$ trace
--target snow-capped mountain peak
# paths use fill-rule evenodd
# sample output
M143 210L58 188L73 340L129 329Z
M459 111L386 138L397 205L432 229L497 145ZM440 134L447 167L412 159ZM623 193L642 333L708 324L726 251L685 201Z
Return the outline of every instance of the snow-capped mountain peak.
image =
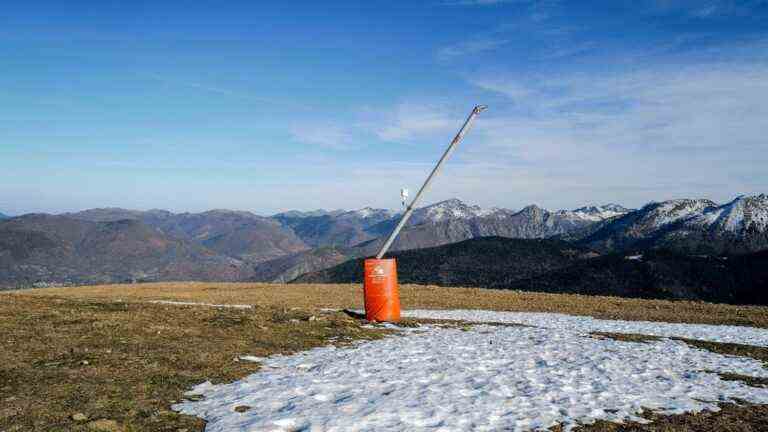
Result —
M424 221L438 222L447 219L468 219L477 217L488 216L500 210L496 208L484 209L476 205L469 205L458 199L453 198L427 206L418 210L415 216Z
M641 211L645 212L643 219L647 226L658 228L669 224L688 219L694 216L699 215L708 210L717 207L717 204L710 200L706 199L676 199L657 203L652 203L645 206Z
M384 219L392 217L395 213L393 211L386 209L377 209L369 207L365 207L360 209L350 211L342 214L341 217L354 217L361 218L365 219L375 217L375 218Z
M608 204L600 206L588 206L569 211L561 211L557 213L563 217L595 222L601 221L615 217L624 215L633 210L631 210L616 204Z
M690 221L691 224L733 232L737 232L750 228L763 233L768 227L768 195L761 194L753 196L740 196L728 203L717 207L705 209L701 214L694 217Z

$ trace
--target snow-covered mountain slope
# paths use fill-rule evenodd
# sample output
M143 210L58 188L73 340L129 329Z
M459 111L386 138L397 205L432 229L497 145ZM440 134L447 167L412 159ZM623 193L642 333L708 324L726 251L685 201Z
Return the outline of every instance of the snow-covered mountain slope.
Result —
M484 209L476 205L469 205L458 199L450 199L416 209L413 214L410 221L411 225L416 225L428 222L439 222L449 220L465 220L478 217L483 217L502 212L509 212L509 210L500 209L496 208Z
M528 206L519 211L498 208L484 209L477 206L470 206L458 200L448 200L415 211L414 215L393 245L392 251L438 246L478 237L496 236L510 238L545 238L570 233L593 224L592 220L561 212L552 212L534 205ZM397 221L397 217L371 228L382 235L372 242L361 246L360 256L369 254L378 248Z
M332 216L336 216L347 211L343 210L332 210L316 209L318 210L304 211L292 210L276 214L272 217L277 218L283 217L290 218L294 218L315 217L328 215Z
M336 218L348 220L351 219L364 219L373 220L374 222L379 222L393 217L396 213L387 209L378 209L369 207L365 207L360 209L343 212L337 215Z
M415 224L426 222L438 222L450 219L464 219L511 216L519 212L507 209L494 207L490 208L482 208L476 205L469 205L457 199L450 199L414 211L413 219ZM606 204L608 205L583 207L573 210L550 211L531 204L520 211L534 216L538 213L549 215L556 219L592 222L600 221L627 214L630 210L616 204Z
M686 224L692 226L701 226L710 229L714 229L733 232L739 232L747 230L764 231L768 228L768 195L761 194L754 196L740 196L729 203L715 208L710 208L706 209L700 214L693 216Z
M489 208L482 208L476 205L469 205L457 199L451 199L415 210L409 225L418 225L424 223L437 223L449 221L466 221L477 219L486 221L494 220L506 220L514 224L526 221L534 225L538 223L548 226L558 234L562 231L568 231L572 225L582 225L601 221L626 214L631 211L621 206L614 204L599 206L584 207L573 210L550 211L535 205L530 205L519 211L495 207ZM548 236L544 232L541 236ZM546 229L538 231L549 231ZM533 234L534 237L540 236Z
M570 211L562 210L555 213L564 217L593 222L597 222L624 215L633 210L631 210L616 204L606 204L608 205L583 207Z
M706 199L680 199L650 204L615 220L598 230L584 240L588 246L603 250L640 249L650 247L664 247L692 253L714 254L751 252L768 248L768 196L762 194L753 196L741 196L726 204L720 205Z
M695 216L699 215L717 206L717 204L707 199L678 199L657 203L653 203L644 207L645 212L642 219L643 225L648 228L657 229L676 222Z

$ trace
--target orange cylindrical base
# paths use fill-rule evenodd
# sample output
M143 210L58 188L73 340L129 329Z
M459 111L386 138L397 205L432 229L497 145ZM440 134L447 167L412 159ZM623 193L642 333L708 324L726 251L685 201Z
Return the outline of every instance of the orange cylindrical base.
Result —
M364 294L366 318L369 321L375 321L400 322L400 305L396 265L395 259L366 259L364 263Z

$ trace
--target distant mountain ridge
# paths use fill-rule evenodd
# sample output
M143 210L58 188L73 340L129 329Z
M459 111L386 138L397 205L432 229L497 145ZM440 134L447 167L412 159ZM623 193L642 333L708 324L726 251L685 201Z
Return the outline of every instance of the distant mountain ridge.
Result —
M719 205L707 199L681 199L649 204L641 209L613 220L581 240L581 244L602 251L659 248L666 248L689 254L732 254L756 252L768 248L768 195L761 194L753 196L740 196L727 204Z
M598 222L631 211L615 204L567 211L552 212L534 205L529 206L519 211L499 208L483 209L477 206L468 205L457 199L451 199L416 209L408 223L391 247L392 252L398 251L434 247L479 237L497 236L512 238L545 238L573 233L582 230ZM309 244L322 244L313 239L307 239L305 226L314 229L320 227L327 233L342 225L345 233L354 233L353 241L326 242L318 250L314 249L260 264L256 268L257 281L287 282L303 272L317 271L338 264L344 260L375 255L387 236L398 222L400 215L380 210L366 209L365 214L371 218L365 224L360 221L352 228L325 215L319 225L315 219L301 218L299 224L293 226L299 236ZM332 253L325 249L328 245L335 247ZM378 220L376 224L369 223Z
M63 215L76 219L97 222L106 222L126 219L139 221L168 235L196 243L209 249L228 256L251 263L256 263L305 250L310 248L290 230L275 219L256 215L250 212L217 209L199 213L174 213L163 210L138 211L115 208L101 208Z
M287 282L307 273L317 272L350 260L374 255L401 216L395 211L366 207L356 210L289 211L270 216L261 216L246 211L214 210L198 213L174 213L163 210L140 211L117 208L101 208L60 215L26 215L0 220L0 267L0 286L79 281L110 281L188 279L194 276L206 280L242 280ZM703 199L681 199L649 204L636 211L614 204L583 207L571 210L550 211L534 205L516 211L502 208L483 208L452 199L414 210L413 216L391 248L391 252L437 247L480 237L497 237L521 239L548 239L571 242L574 246L605 254L667 249L680 254L697 255L743 254L768 249L768 196L741 196L724 205ZM151 258L136 261L123 272L119 267L104 266L87 251L100 249L107 255L123 257L122 253L149 254ZM95 237L94 224L106 229L107 224L121 234L111 241L111 249L99 246L106 238ZM99 240L86 249L78 249L83 229L92 233L90 238ZM175 245L172 249L154 248L150 245ZM28 238L33 248L24 245L23 238ZM173 266L174 258L183 264Z
M251 270L240 261L226 256L220 255L193 242L170 236L137 220L126 219L106 222L96 222L74 219L69 217L40 214L29 214L0 222L0 286L23 287L53 284L84 284L166 280L218 280L229 281L242 280L251 276Z
M3 213L0 213L0 220L9 218L10 216L7 215Z
M375 230L370 229L376 225L392 219L396 214L389 210L366 207L358 210L348 211L335 211L317 215L281 213L272 217L291 229L306 244L312 247L331 246L351 246L371 239L381 235Z

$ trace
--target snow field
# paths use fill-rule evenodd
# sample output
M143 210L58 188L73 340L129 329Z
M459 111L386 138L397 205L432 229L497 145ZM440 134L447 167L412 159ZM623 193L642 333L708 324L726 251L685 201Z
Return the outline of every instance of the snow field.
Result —
M638 334L662 337L675 337L715 342L732 343L768 347L768 330L743 326L733 326L671 323L640 321L605 320L584 316L576 316L552 313L502 312L479 310L411 310L401 312L404 317L431 319L456 320L483 323L502 323L519 324L552 329L583 335L595 332L605 332Z
M525 321L540 327L478 325L468 330L430 326L403 330L403 334L376 341L362 342L345 348L323 347L289 356L276 356L263 360L263 370L231 384L215 385L203 383L189 393L205 395L203 400L180 403L173 409L208 420L207 431L449 431L542 430L560 423L568 428L598 419L643 421L636 416L644 407L664 413L679 413L718 408L716 403L736 398L755 403L768 403L768 389L747 386L737 381L724 381L715 373L726 372L768 378L768 372L757 360L714 354L668 339L650 343L633 343L587 337L584 331L614 331L628 324L554 314L521 314L478 311L408 311L409 316L503 322ZM735 338L729 327L661 324L657 323L632 323L639 333L686 337L708 331L710 338ZM768 331L741 327L756 340L768 340ZM251 407L243 413L234 410L241 406Z

